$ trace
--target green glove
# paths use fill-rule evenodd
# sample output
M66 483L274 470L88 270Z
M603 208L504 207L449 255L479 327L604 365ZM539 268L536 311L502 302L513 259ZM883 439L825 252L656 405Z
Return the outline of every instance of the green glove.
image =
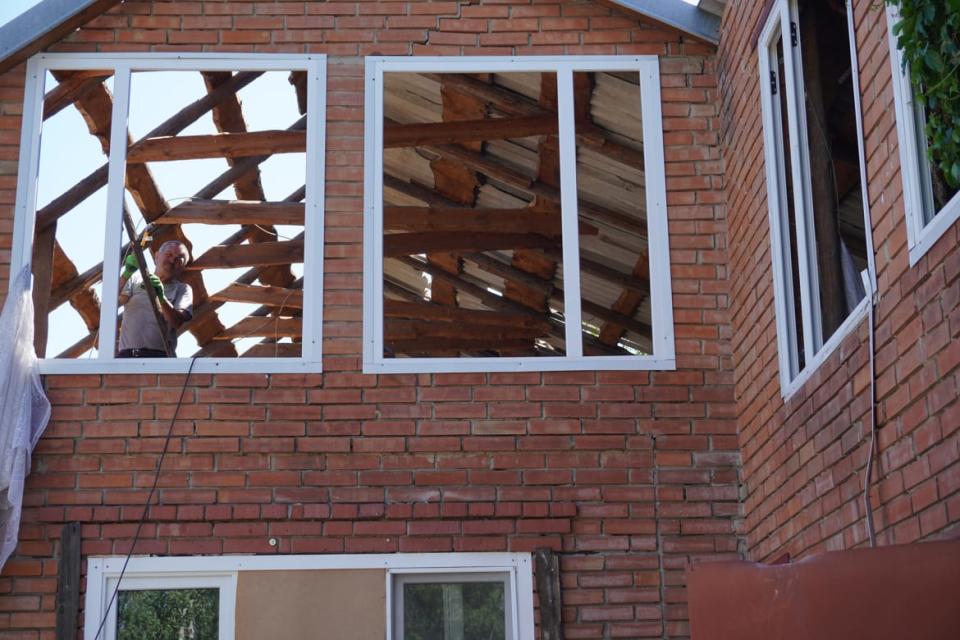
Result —
M165 300L165 296L164 287L162 282L159 277L154 274L149 274L149 282L152 287L157 295L158 299Z
M135 254L132 253L125 258L123 263L124 267L122 274L123 279L129 279L139 268L139 264Z

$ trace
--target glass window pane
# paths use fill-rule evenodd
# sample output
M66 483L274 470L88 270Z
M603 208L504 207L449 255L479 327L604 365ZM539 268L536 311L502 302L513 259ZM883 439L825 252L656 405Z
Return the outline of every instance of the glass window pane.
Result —
M865 295L860 274L867 266L867 256L854 91L848 27L845 7L820 0L801 3L799 10L799 26L803 75L802 81L807 133L807 147L810 169L810 201L813 209L807 214L807 224L816 241L816 265L822 341L826 342Z
M778 37L771 48L771 68L775 70L776 80L773 110L778 137L776 155L781 164L778 170L780 182L778 186L781 206L781 234L789 237L789 243L781 249L784 257L783 273L786 280L785 300L787 308L787 323L791 348L796 350L796 371L790 372L794 375L804 368L805 364L800 277L798 260L803 259L799 253L790 133L788 118L786 75L782 37Z
M404 619L403 640L506 640L505 590L503 582L461 582L457 583L407 583L403 585Z
M122 590L118 593L117 628L116 640L217 640L219 633L219 589L213 588L197 589Z

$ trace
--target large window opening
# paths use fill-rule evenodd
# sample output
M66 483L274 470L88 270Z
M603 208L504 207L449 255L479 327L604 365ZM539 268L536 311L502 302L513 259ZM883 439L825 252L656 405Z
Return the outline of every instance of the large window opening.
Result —
M25 112L16 250L20 264L30 263L34 276L36 347L44 371L180 370L189 358L203 359L194 370L294 370L319 366L320 257L322 185L322 58L117 56L43 55L31 60Z
M365 325L364 360L368 372L546 369L671 368L674 362L658 70L656 59L624 58L559 58L448 60L375 59L368 62Z

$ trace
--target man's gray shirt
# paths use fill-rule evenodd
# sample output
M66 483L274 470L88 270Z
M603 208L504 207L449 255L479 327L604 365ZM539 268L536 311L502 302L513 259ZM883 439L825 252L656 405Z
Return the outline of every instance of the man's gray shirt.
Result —
M158 329L156 317L150 307L150 299L145 289L140 286L141 280L140 274L135 272L122 288L121 295L129 297L123 308L123 318L120 332L119 349L131 349L148 348L162 351L165 349L162 335ZM192 314L193 293L190 286L177 280L171 280L164 284L165 295L175 309ZM170 328L170 345L175 348L177 340L176 329Z

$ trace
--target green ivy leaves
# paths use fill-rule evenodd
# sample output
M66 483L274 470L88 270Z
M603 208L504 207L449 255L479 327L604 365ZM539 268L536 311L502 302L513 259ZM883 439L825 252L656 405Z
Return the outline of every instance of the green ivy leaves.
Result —
M930 161L940 173L945 183L953 190L960 188L960 0L887 0L898 9L902 20L892 29L910 75L915 99L924 109L927 148Z

